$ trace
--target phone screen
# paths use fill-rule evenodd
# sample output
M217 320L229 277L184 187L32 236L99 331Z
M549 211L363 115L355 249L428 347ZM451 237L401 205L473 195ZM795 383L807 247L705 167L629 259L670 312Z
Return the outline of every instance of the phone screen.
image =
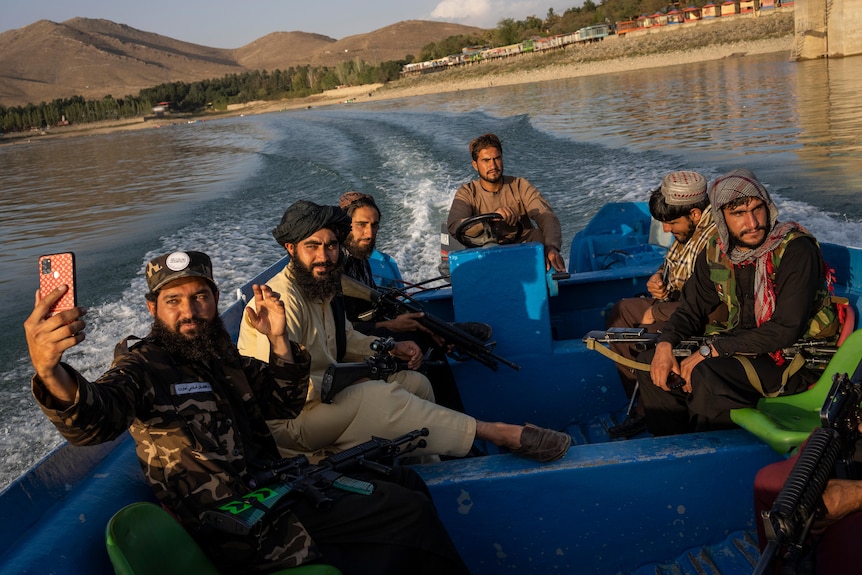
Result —
M72 252L60 253L40 256L39 261L40 293L42 298L61 285L67 285L70 289L50 310L51 315L70 309L77 305L75 269L75 258Z

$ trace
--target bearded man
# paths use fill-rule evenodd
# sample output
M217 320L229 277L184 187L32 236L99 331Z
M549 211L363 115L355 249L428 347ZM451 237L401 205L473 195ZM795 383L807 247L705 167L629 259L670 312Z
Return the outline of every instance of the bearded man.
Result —
M456 192L448 214L447 227L450 235L454 236L459 225L467 218L481 214L498 213L502 219L501 231L505 234L514 232L518 223L522 224L524 232L520 239L521 243L536 241L543 243L547 270L553 268L559 272L565 272L565 263L561 254L562 236L560 221L550 205L534 185L523 178L504 175L502 144L497 135L489 133L480 136L471 141L469 147L473 167L480 178L462 185Z
M343 273L368 287L377 288L369 261L376 247L376 241L382 215L372 195L355 192L347 192L340 197L339 206L349 218L351 228L343 245ZM429 331L416 320L424 315L420 312L403 314L390 320L373 319L361 320L360 316L373 308L371 303L354 297L344 296L346 314L355 329L367 335L388 336L395 334L407 333L432 335Z
M454 377L446 356L446 343L421 324L419 320L424 314L420 312L408 312L389 319L374 317L364 318L375 306L369 301L344 295L346 316L355 330L365 334L380 337L391 337L396 340L408 339L417 343L434 366L423 369L431 383L436 403L463 412L464 408ZM343 194L339 201L339 205L351 219L351 229L343 247L343 274L371 288L377 289L369 260L376 247L376 241L382 215L372 195L352 191ZM489 340L491 329L487 324L475 322L455 325L482 341Z
M340 361L360 361L372 354L371 343L377 339L357 332L346 318L340 300L341 246L350 230L350 219L338 206L322 206L300 199L286 210L273 235L290 255L290 263L267 283L283 300L289 337L307 348L311 356L310 384L305 406L296 418L271 423L270 427L284 454L342 451L367 440L368 435L397 436L419 427L430 429L426 448L413 451L417 455L465 456L476 438L486 440L520 455L540 461L550 461L564 456L572 438L567 434L534 426L484 422L434 403L430 384L423 375L410 371L400 371L388 381L368 380L347 387L328 404L320 401L320 385L328 364ZM269 343L244 318L240 331L238 346L241 353L260 358L269 357ZM406 360L412 368L421 363L422 354L415 342L397 342L393 354ZM253 302L246 310L246 316L253 317Z
M85 340L84 308L76 307L51 316L49 310L69 289L62 285L42 298L37 291L35 306L24 327L33 368L32 392L41 409L70 444L93 445L114 440L129 429L146 481L160 503L171 511L223 573L268 573L278 569L324 561L347 573L468 573L436 513L425 485L411 469L400 466L391 477L373 479L374 489L368 496L346 492L332 493L333 509L324 513L304 498L264 515L259 528L246 535L216 529L205 518L205 512L252 492L251 472L281 459L265 420L290 418L298 414L304 404L308 380L309 359L306 351L285 336L283 305L267 286L253 286L257 313L249 313L248 323L270 343L271 353L264 362L238 355L216 312L219 296L208 255L194 251L178 251L152 259L146 267L147 307L154 319L151 333L129 349L121 348L112 368L93 383L62 361L62 353Z
M709 196L718 233L709 240L695 262L694 271L682 290L680 303L659 338L656 348L637 359L650 364L650 372L637 373L649 433L660 435L734 427L729 415L731 409L756 405L759 397L794 394L805 390L817 377L805 365L801 355L786 359L781 351L802 339L830 338L838 332L838 313L828 294L825 265L816 239L796 222L778 222L778 210L764 186L750 170L736 169L716 179L710 187ZM709 335L708 343L678 364L672 349L688 336ZM728 319L720 324L708 324L709 314L722 303L727 307Z
M716 231L708 196L706 178L698 172L688 171L675 171L664 176L661 186L651 192L649 206L650 215L662 224L663 232L672 234L675 241L668 250L661 266L647 281L646 286L651 297L626 298L616 303L606 318L606 327L628 328L641 327L653 333L662 331L666 326L666 322L678 306L681 289L692 272L696 257ZM634 369L621 364L617 364L621 381L627 395L632 398L633 408L622 423L608 429L611 437L632 437L644 431L646 427L642 403L635 403L637 386ZM634 361L639 353L631 344L612 344L611 348L622 357Z

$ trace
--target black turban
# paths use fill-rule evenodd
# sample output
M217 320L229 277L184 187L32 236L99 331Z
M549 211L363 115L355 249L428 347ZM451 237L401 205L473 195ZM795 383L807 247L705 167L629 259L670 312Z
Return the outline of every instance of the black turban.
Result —
M351 228L351 220L339 206L321 206L307 200L299 200L290 206L285 212L279 225L271 231L273 236L282 247L288 243L295 244L310 236L321 229L326 228L334 232L339 242L344 242Z

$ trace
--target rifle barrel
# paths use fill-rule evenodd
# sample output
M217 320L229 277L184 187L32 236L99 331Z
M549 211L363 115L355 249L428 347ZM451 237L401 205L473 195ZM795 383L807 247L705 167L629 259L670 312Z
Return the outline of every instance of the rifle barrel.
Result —
M428 313L418 304L408 299L400 299L389 292L383 292L368 286L346 275L342 275L341 281L343 295L371 302L383 311L383 315L391 319L405 313L415 313L420 312L425 315L419 319L420 324L441 337L446 341L456 346L467 355L493 370L496 371L498 362L502 363L515 370L520 370L520 366L495 354L488 349L482 341L442 320ZM406 298L406 294L397 292Z
M796 525L794 519L801 518L803 523L816 512L821 501L821 496L833 471L841 449L840 435L835 429L821 427L816 429L811 435L774 503L768 515L776 520L785 536L791 538L795 537L800 526Z
M456 346L462 351L474 359L493 370L497 371L497 362L502 363L515 370L520 370L520 366L490 351L483 342L470 334L452 325L426 313L424 317L418 319L419 323L440 336L448 342Z

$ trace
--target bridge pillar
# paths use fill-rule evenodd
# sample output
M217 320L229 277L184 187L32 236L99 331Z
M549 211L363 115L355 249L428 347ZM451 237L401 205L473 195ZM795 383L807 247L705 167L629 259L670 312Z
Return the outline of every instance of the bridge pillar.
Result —
M795 27L795 35L794 58L798 60L822 58L822 57L835 58L862 54L862 0L796 0L794 9Z

